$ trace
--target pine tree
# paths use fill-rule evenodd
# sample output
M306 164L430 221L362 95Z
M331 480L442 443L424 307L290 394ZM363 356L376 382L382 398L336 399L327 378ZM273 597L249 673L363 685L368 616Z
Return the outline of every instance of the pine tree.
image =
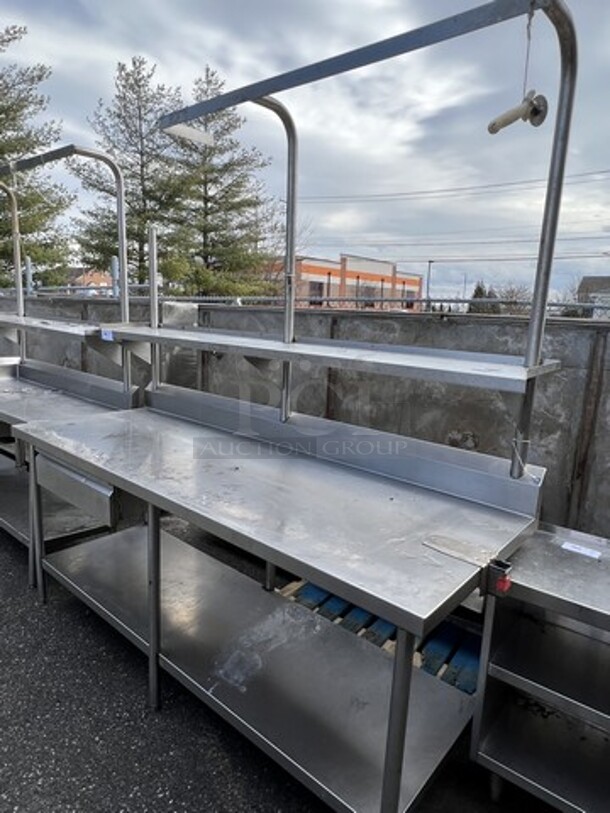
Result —
M475 287L471 296L471 300L468 309L468 313L486 313L485 304L477 302L476 300L487 299L487 290L483 281L477 281Z
M489 302L487 306L488 310L486 311L489 313L496 314L496 315L501 313L501 307L499 302ZM487 298L491 300L498 300L498 295L492 285L487 290Z
M141 283L147 279L147 264L148 224L153 223L162 228L168 224L178 193L174 142L158 129L158 119L164 113L182 106L180 89L154 83L156 66L148 64L146 58L135 56L130 64L118 63L115 81L115 96L109 105L100 100L89 122L97 137L98 148L113 157L121 168L125 179L127 230L129 264L137 281ZM99 200L78 223L78 239L85 262L100 267L108 267L112 256L117 254L116 197L114 180L108 171L92 163L75 160L71 166L85 188L98 194ZM163 239L166 246L172 232L165 230Z
M270 162L256 149L241 146L237 135L245 120L234 110L228 109L207 116L199 126L214 139L210 146L180 140L182 191L178 224L183 262L189 269L186 281L189 292L199 294L247 293L265 286L260 272L271 266L271 256L277 247L277 234L280 229L277 210L272 202L266 198L258 174ZM195 81L193 91L195 101L207 100L222 93L224 85L217 72L206 66L204 75Z
M499 302L479 302L476 300L488 300L499 299L492 285L487 289L483 281L478 281L473 291L468 309L468 313L501 314L501 308Z
M56 220L67 211L73 199L64 186L48 181L41 170L2 177L3 182L14 187L18 200L23 253L31 256L35 267L39 268L42 282L56 284L64 281L68 258L68 248L66 236ZM25 67L7 63L0 68L0 165L54 146L60 134L60 125L52 120L38 125L36 118L47 109L49 98L39 93L39 87L51 74L50 68L41 64ZM13 282L11 226L8 205L5 210L8 216L0 218L0 285L12 286ZM9 26L0 31L0 54L21 40L27 32L23 26Z
M244 120L230 109L208 117L202 125L214 138L213 146L202 146L183 139L173 139L159 130L158 121L163 114L182 106L181 90L154 83L156 65L149 65L144 57L133 57L130 65L118 63L114 97L110 105L101 100L90 121L100 149L114 157L125 176L129 262L139 283L147 280L147 232L150 222L159 228L159 268L165 279L179 282L187 293L244 294L266 286L260 273L277 243L278 220L272 204L264 198L256 173L268 163L257 150L241 147L235 135ZM74 170L86 188L98 194L98 201L80 221L78 238L85 261L105 267L116 252L115 191L112 178L93 164L74 161ZM207 67L204 76L194 83L194 97L198 101L216 96L224 86L216 73Z

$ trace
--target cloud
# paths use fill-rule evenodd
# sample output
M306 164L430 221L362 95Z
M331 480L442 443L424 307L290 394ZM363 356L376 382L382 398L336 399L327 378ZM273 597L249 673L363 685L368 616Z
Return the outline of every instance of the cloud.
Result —
M559 79L556 35L542 12L533 20L528 85L548 96L551 111L547 122L537 130L521 122L492 138L485 130L490 119L521 99L527 42L525 17L437 46L281 94L297 121L300 137L300 194L305 197L374 195L499 184L547 176ZM5 2L5 20L28 25L29 35L9 52L10 58L26 64L37 60L51 65L49 116L63 120L66 139L93 143L87 119L100 96L110 100L116 64L140 53L158 65L158 81L188 89L207 63L220 72L229 90L376 41L478 5L474 0L333 0L259 0L246 4L241 0L185 0L163 1L31 0L27 3ZM543 190L505 187L485 192L391 200L302 202L301 219L311 225L307 252L334 257L339 250L374 254L424 271L428 258L435 261L432 292L442 295L463 285L464 276L500 285L503 279L532 279L534 263L485 262L482 257L535 253L535 244L516 242L537 237L541 218ZM582 47L579 85L568 167L570 175L608 168L606 133L610 130L610 109L604 103L609 56L610 17L598 4L572 4ZM555 262L554 276L561 283L566 267L601 274L607 264L601 260L606 244L595 239L608 224L609 175L590 182L566 186L559 237L582 236L581 242L558 243L558 252L599 253L600 258ZM270 194L284 197L285 143L282 128L273 116L250 105L242 109L248 120L243 137L274 159L265 176ZM444 268L442 258L449 254L476 257L478 261ZM488 243L512 235L516 243Z

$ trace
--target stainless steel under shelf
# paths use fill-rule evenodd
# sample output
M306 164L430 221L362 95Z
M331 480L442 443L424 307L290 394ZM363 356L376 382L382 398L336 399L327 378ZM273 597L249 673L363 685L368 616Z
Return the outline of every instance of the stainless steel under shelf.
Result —
M502 643L491 659L488 671L490 676L501 680L535 697L566 714L585 720L610 734L610 643L605 645L600 641L568 628L544 623L532 616L521 616L512 633Z
M29 545L30 535L29 527L28 478L26 471L16 468L13 460L5 455L0 455L0 527L23 544ZM78 508L43 490L42 495L43 501L45 537L49 543L59 540L67 540L79 537L100 527L100 522L84 513Z
M259 584L171 536L162 533L161 552L161 665L205 702L327 802L337 812L378 813L392 663L392 657L365 640L277 594L264 591ZM146 528L133 528L46 556L44 568L144 650L147 646L147 609ZM471 717L473 698L415 668L412 685L400 809L405 810L417 796Z
M465 386L488 388L523 394L528 380L558 370L561 364L555 360L546 360L532 367L525 366L522 357L395 345L367 344L300 339L292 343L284 343L280 339L236 333L151 327L135 324L102 324L101 337L108 341L148 343L172 345L222 354L230 353L271 360L290 362L307 362L317 365L376 374L384 374L407 378L436 381Z
M610 743L608 735L594 727L545 706L535 699L507 688L503 693L491 726L479 746L478 761L498 775L520 786L565 813L607 813L610 796Z

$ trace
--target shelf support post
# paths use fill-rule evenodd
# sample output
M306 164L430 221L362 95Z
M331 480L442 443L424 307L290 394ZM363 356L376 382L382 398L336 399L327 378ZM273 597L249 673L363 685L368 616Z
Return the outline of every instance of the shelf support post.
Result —
M157 239L157 228L151 225L148 232L149 272L149 292L150 324L151 328L156 329L159 327L158 296L158 262ZM160 382L160 357L161 349L156 342L151 342L151 389L154 391L158 389Z
M0 183L0 189L5 192L9 201L11 213L11 222L13 253L14 276L16 304L16 313L18 317L24 317L25 313L21 256L21 245L18 204L14 190L4 183ZM24 329L18 329L20 359L24 362L26 352L25 343L26 339Z
M275 113L280 119L284 127L287 139L287 170L285 236L284 281L284 314L283 341L288 344L295 341L295 277L296 255L296 209L298 154L298 142L295 124L285 105L271 96L251 100ZM291 412L292 363L286 360L282 365L282 383L280 409L280 419L284 423L289 419Z

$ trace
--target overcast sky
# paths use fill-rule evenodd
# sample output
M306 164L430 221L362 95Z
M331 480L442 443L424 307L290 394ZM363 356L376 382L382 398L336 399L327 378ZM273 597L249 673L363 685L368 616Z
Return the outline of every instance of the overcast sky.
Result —
M397 261L402 271L425 274L432 259L431 292L434 297L469 294L478 278L495 287L533 281L544 193L543 183L518 184L547 178L559 78L559 58L554 30L540 11L533 19L527 87L548 97L551 112L540 129L520 122L492 137L486 130L490 120L522 99L527 38L526 17L447 43L281 94L297 123L300 138L299 211L301 253L334 259L342 252ZM380 40L478 5L469 0L227 0L3 0L3 22L27 25L28 35L4 56L17 63L47 63L54 72L44 89L50 97L48 115L63 122L63 141L92 146L95 140L87 121L99 98L111 101L116 64L141 54L158 66L158 80L188 89L207 63L221 74L228 90ZM583 274L610 274L610 179L608 79L610 75L610 8L606 0L572 0L580 50L579 78L559 236L551 286L555 295L569 289ZM265 178L270 194L284 198L285 145L282 128L273 115L250 104L242 109L248 120L242 139L273 159Z

